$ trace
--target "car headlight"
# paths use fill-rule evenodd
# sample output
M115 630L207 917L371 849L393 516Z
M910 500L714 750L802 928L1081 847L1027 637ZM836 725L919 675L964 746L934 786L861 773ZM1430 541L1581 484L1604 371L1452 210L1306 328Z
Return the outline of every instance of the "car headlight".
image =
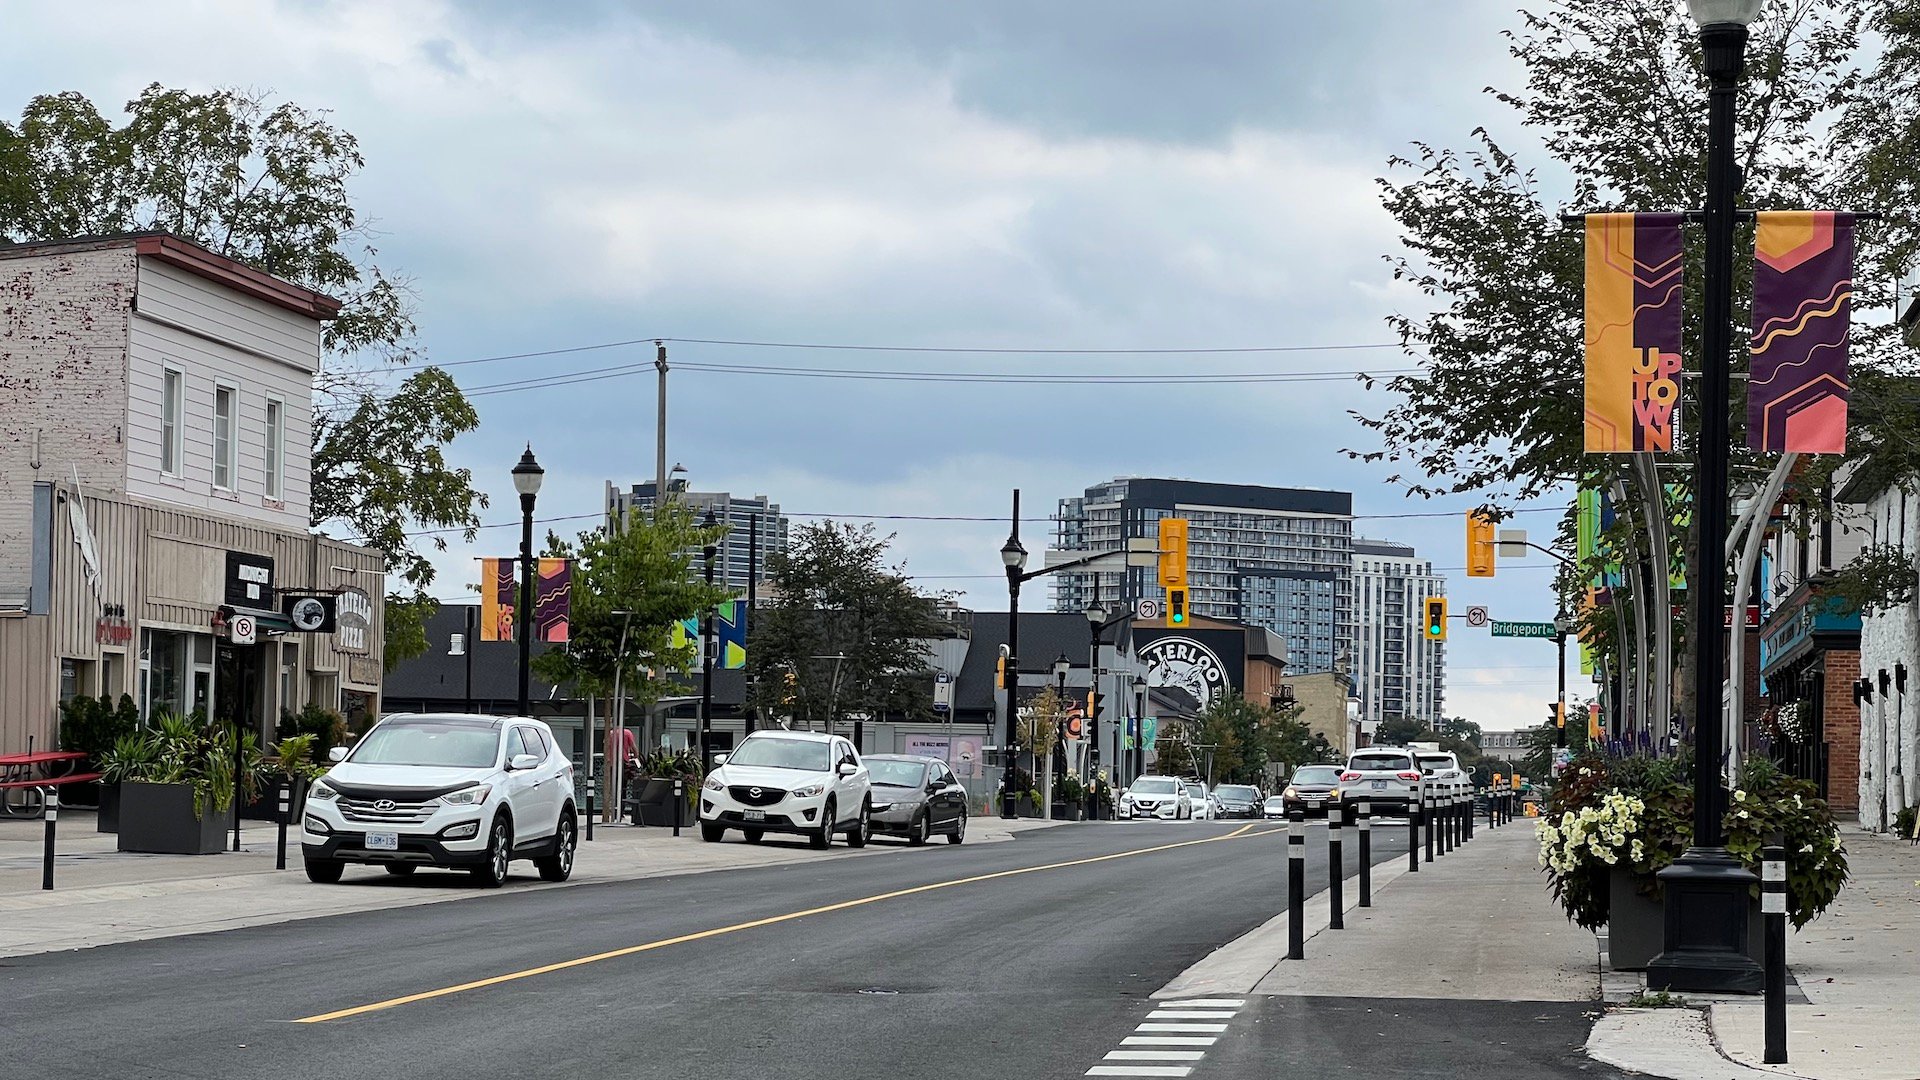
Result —
M440 801L447 805L462 806L471 806L483 804L491 791L491 784L478 784L441 796Z
M1290 786L1283 791L1283 797L1288 798L1293 798L1297 797L1298 793L1296 788Z
M870 805L871 812L884 812L893 809L895 804L888 802L882 802L880 803L874 803Z
M826 789L826 783L814 783L793 790L791 793L794 797L809 798L821 795Z
M323 801L331 801L338 798L338 792L322 780L315 780L308 791L308 798Z
M717 774L711 775L704 781L703 788L706 790L718 792L724 790L725 785Z

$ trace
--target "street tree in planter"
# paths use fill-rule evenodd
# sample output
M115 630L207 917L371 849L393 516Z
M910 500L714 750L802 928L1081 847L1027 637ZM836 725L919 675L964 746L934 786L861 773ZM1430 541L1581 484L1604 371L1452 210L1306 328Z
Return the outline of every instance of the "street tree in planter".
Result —
M118 845L120 851L177 854L211 854L223 851L225 828L235 797L253 794L260 765L258 752L249 754L244 742L237 772L234 733L231 725L207 723L198 712L190 718L168 713L158 716L150 729L127 737L134 744L116 748L109 763L121 790L121 818Z

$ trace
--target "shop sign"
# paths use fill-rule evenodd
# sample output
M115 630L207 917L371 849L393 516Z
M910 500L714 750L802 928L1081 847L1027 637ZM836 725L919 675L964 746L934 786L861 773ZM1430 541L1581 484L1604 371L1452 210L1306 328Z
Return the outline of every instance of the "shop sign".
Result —
M1232 693L1231 681L1219 656L1211 649L1197 641L1186 637L1159 637L1137 648L1136 655L1146 668L1149 686L1158 687L1179 687L1195 698L1204 708Z
M378 687L381 683L381 671L380 664L369 656L348 656L347 661L347 681L357 685Z
M100 615L96 621L96 644L123 646L130 644L133 636L132 628L126 617L124 606L114 604L102 606Z
M336 648L343 653L364 655L370 653L370 640L373 612L370 597L362 590L349 588L339 594L335 602L337 631ZM378 683L376 678L368 682Z
M278 610L274 599L274 561L272 557L245 552L227 551L224 604L235 608L272 611Z

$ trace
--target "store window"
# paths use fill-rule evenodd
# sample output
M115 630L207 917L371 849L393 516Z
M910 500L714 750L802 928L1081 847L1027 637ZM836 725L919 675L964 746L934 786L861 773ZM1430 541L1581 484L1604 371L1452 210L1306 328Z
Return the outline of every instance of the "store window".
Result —
M187 660L185 635L168 631L148 630L146 636L147 698L144 711L149 720L160 713L178 713L186 711Z

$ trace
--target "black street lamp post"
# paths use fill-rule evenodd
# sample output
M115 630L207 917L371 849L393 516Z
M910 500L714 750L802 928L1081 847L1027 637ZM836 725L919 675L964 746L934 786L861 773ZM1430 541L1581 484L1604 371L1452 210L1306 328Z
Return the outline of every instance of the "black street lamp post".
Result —
M1002 818L1012 819L1016 816L1015 771L1016 720L1018 705L1019 665L1019 593L1028 554L1019 539L1019 493L1016 488L1013 495L1013 512L1010 536L1001 551L1009 587L1009 611L1007 637L1008 654L1005 659L1006 711L1003 753Z
M1064 760L1065 754L1065 733L1067 700L1066 686L1072 663L1064 653L1059 655L1053 665L1056 688L1056 708L1055 721L1056 727L1055 752ZM1054 754L1049 754L1048 773L1052 776Z
M1554 620L1555 640L1558 655L1557 674L1558 680L1556 748L1563 748L1567 746L1566 723L1566 648L1568 635L1572 629L1572 622L1566 614L1563 600L1561 612Z
M700 709L700 749L703 777L712 770L711 731L712 682L714 669L714 610L709 608L703 613L702 636L702 683ZM714 567L717 550L711 534L717 524L713 509L709 507L701 523L709 538L703 549L705 583L710 589L714 579Z
M1749 24L1758 15L1766 0L1689 0L1689 10L1700 28L1705 70L1709 83L1701 360L1696 478L1699 558L1692 585L1695 664L1694 816L1692 845L1675 864L1657 874L1665 890L1665 950L1648 964L1648 988L1708 992L1759 992L1763 987L1763 969L1745 954L1750 887L1757 880L1724 848L1721 826L1722 691L1726 645L1722 628L1726 570L1725 544L1729 497L1729 402L1734 226L1738 178L1734 147L1735 108Z
M518 715L529 716L531 646L534 629L533 619L535 568L533 553L533 517L536 499L545 472L535 459L529 443L522 457L512 470L513 481L520 498L522 512L521 573L520 601L518 605L519 660L518 665Z
M1132 682L1136 705L1133 726L1133 753L1128 781L1130 785L1144 771L1144 744L1145 724L1148 690L1148 683L1144 675L1136 674Z

